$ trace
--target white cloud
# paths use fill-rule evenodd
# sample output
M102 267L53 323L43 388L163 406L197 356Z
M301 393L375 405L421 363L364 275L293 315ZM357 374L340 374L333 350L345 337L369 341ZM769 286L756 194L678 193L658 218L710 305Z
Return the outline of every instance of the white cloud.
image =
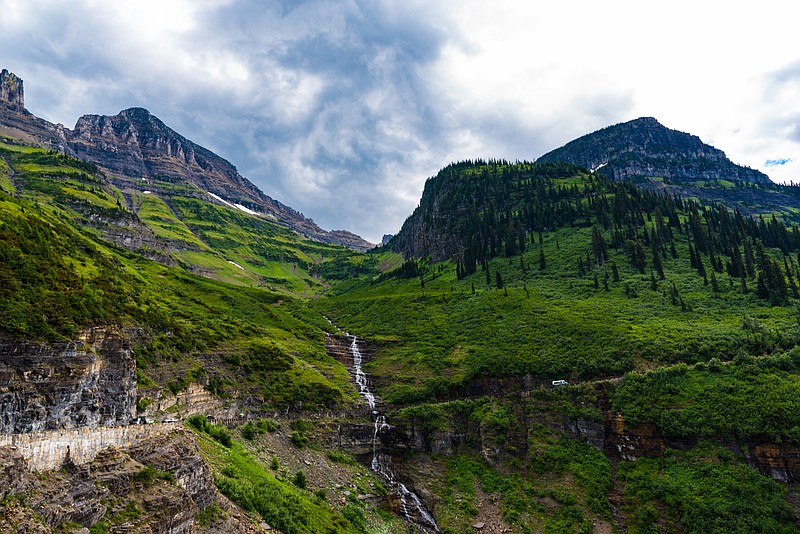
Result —
M83 113L113 114L126 107L145 106L179 132L225 156L266 193L310 216L324 227L348 228L374 241L396 230L417 204L425 179L452 161L468 158L532 159L576 137L606 125L651 115L668 127L690 132L725 151L733 161L761 169L779 180L800 180L800 54L795 46L796 22L785 1L771 0L747 4L677 0L664 5L625 0L606 3L584 0L556 2L443 0L437 2L229 0L73 1L66 10L61 2L42 0L0 0L0 44L7 67L25 79L27 108L49 120L70 125ZM784 159L786 164L766 166L767 161ZM351 199L345 210L340 199Z

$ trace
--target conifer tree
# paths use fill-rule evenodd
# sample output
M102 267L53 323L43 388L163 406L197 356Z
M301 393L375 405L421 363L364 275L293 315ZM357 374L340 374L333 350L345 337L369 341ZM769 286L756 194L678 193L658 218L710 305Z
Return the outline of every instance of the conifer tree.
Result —
M597 265L600 266L604 265L607 257L607 248L601 232L596 225L593 225L591 238L592 242L592 249Z
M665 275L661 258L658 248L656 240L653 240L652 245L653 266L657 273L660 280L665 280Z

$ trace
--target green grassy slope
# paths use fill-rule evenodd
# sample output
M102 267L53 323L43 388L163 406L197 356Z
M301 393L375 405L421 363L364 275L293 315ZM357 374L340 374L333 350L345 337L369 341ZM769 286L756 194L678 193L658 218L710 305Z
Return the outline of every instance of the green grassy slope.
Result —
M142 239L142 244L127 247L149 256L153 250L193 272L233 284L264 287L289 294L317 295L326 287L320 277L331 261L345 262L353 252L343 247L313 242L266 218L249 215L233 207L219 205L206 193L190 185L152 179L146 182L122 176L106 177L92 165L73 158L25 145L12 139L0 141L0 191L17 192L19 197L50 206L86 229L92 229L100 239L111 239L122 231Z
M321 283L307 274L296 274L285 265L306 250L333 257L352 254L343 248L307 243L280 227L256 220L249 232L263 231L253 247L274 245L285 255L276 259L261 258L262 267L281 270L283 277L274 276L268 289L259 277L214 276L239 285L192 274L178 267L168 267L105 241L104 225L124 224L137 218L124 205L124 195L92 167L77 160L30 147L5 143L0 150L18 194L14 196L0 190L0 329L5 335L28 340L71 340L81 328L99 323L114 323L142 328L136 347L141 385L147 395L150 388L184 389L189 382L209 383L219 396L242 390L269 406L287 406L302 402L310 407L345 401L351 389L345 369L325 354L322 339L326 323L317 315L308 313L293 292L318 291ZM220 252L201 241L161 198L144 194L137 206L159 233L173 232L168 238L194 246L200 259L189 268L215 259L237 274L244 270L227 262L223 243L234 243L237 228L249 222L231 210L197 202L185 210L193 224L211 226L201 216L206 211L223 220L216 226ZM172 201L187 203L191 200L173 196Z
M111 181L84 162L6 141L0 147L0 328L4 336L29 340L71 340L81 328L102 322L137 327L136 351L142 397L200 382L222 399L235 395L256 407L313 409L346 404L357 399L345 369L324 352L322 312L349 331L366 337L375 351L366 367L378 395L391 403L390 420L441 436L465 426L480 435L479 441L427 460L435 511L445 532L464 532L487 501L496 502L502 521L519 531L591 532L595 524L641 532L787 532L795 529L786 489L747 466L743 458L723 446L749 439L796 445L800 437L798 325L796 282L800 277L800 232L775 220L744 219L724 210L640 192L573 167L478 162L453 166L427 187L420 211L397 241L397 250L420 250L422 257L404 261L396 251L361 254L306 240L276 224L206 200L205 193L177 184L149 182L149 195L121 179ZM307 521L306 529L331 528L350 532L359 514L344 518L273 477L239 447L222 445L201 433L204 451L218 462L219 485L234 498L287 525ZM598 426L612 410L631 424L652 423L686 450L668 450L663 457L618 464L598 449L568 436L564 422L587 421ZM144 225L177 265L165 265L145 258L149 251L124 249L106 239L114 228ZM528 396L475 397L469 388L480 382L532 384ZM286 500L285 515L267 502L272 491ZM443 256L413 244L426 235ZM559 391L544 386L556 378L574 384ZM266 501L251 500L256 487Z

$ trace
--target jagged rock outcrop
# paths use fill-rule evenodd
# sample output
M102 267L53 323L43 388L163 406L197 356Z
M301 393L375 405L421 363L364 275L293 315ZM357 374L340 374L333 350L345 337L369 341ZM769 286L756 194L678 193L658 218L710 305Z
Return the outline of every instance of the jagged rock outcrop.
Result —
M144 108L125 109L115 116L85 115L78 120L73 130L39 119L25 110L22 79L4 69L0 94L0 133L19 138L62 152L94 164L111 175L112 179L122 181L116 185L141 189L142 180L147 180L147 190L159 190L156 182L193 184L199 193L210 192L226 202L246 209L284 224L307 238L323 242L345 245L356 250L365 251L375 246L358 236L344 230L324 231L311 219L266 195L239 173L234 165L207 149L196 144L174 131Z
M759 171L732 163L722 151L704 143L696 136L666 128L653 117L643 117L635 120L607 127L574 140L540 157L537 162L563 162L582 166L592 170L598 169L617 180L641 177L658 177L677 182L725 180L761 184L770 184L769 178Z
M5 69L0 72L0 103L8 106L22 109L24 106L24 98L23 81L14 74Z
M51 472L34 475L28 472L19 454L11 448L0 446L0 497L0 531L49 532L69 522L89 528L103 521L111 524L113 532L165 533L200 532L256 532L261 530L216 490L210 468L203 460L190 432L178 429L168 434L156 436L130 448L109 448L100 452L92 462L77 466L69 463L61 472ZM214 504L220 511L208 524L198 525L198 514ZM23 496L20 500L6 497Z
M24 108L24 91L23 80L4 68L0 73L0 134L20 139L33 144L40 144L46 147L63 152L67 150L66 129L61 125L56 125L34 116Z
M22 493L26 490L30 482L23 455L15 449L10 447L0 447L0 501L3 501L9 495Z
M171 473L178 485L187 491L196 505L202 509L216 502L217 496L212 475L210 470L203 460L196 444L191 438L189 432L183 429L179 429L158 440L149 440L139 443L128 451L131 457L144 464L151 465L157 469Z
M67 428L109 426L127 424L134 413L136 400L136 382L135 361L129 336L117 327L94 327L85 331L75 341L49 344L29 343L0 339L0 433L19 433Z

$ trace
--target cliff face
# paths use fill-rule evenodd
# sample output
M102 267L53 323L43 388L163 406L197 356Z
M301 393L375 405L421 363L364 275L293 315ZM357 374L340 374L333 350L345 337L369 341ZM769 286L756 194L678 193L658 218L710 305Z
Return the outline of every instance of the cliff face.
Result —
M759 171L734 164L726 156L724 152L704 143L696 136L667 128L651 117L644 117L631 121L611 126L583 136L542 156L536 161L543 162L563 162L582 166L592 170L598 169L618 180L642 177L659 177L676 182L685 182L723 180L761 184L770 184L769 178Z
M258 203L262 201L260 193L256 187L241 176L233 165L206 149L190 141L168 127L159 119L143 108L130 108L114 116L86 115L78 120L75 127L69 134L69 146L77 157L103 167L114 173L136 178L166 178L176 181L186 180L196 184L204 190L213 192L241 202Z
M14 74L5 69L0 72L0 102L8 106L16 108L24 108L24 98L23 81Z
M135 361L128 338L119 329L110 327L97 327L84 332L77 341L49 345L0 340L0 433L18 433L69 428L107 426L127 424L134 413L136 401L136 384Z
M51 532L68 522L91 528L102 520L115 526L113 532L177 533L182 532L255 532L261 530L217 492L211 472L188 431L179 429L163 435L156 436L129 448L112 448L101 451L92 462L78 466L69 464L61 471L33 474L28 471L20 454L12 448L0 446L0 532ZM198 513L213 505L218 506L222 512L199 525ZM13 500L6 497L24 496Z

